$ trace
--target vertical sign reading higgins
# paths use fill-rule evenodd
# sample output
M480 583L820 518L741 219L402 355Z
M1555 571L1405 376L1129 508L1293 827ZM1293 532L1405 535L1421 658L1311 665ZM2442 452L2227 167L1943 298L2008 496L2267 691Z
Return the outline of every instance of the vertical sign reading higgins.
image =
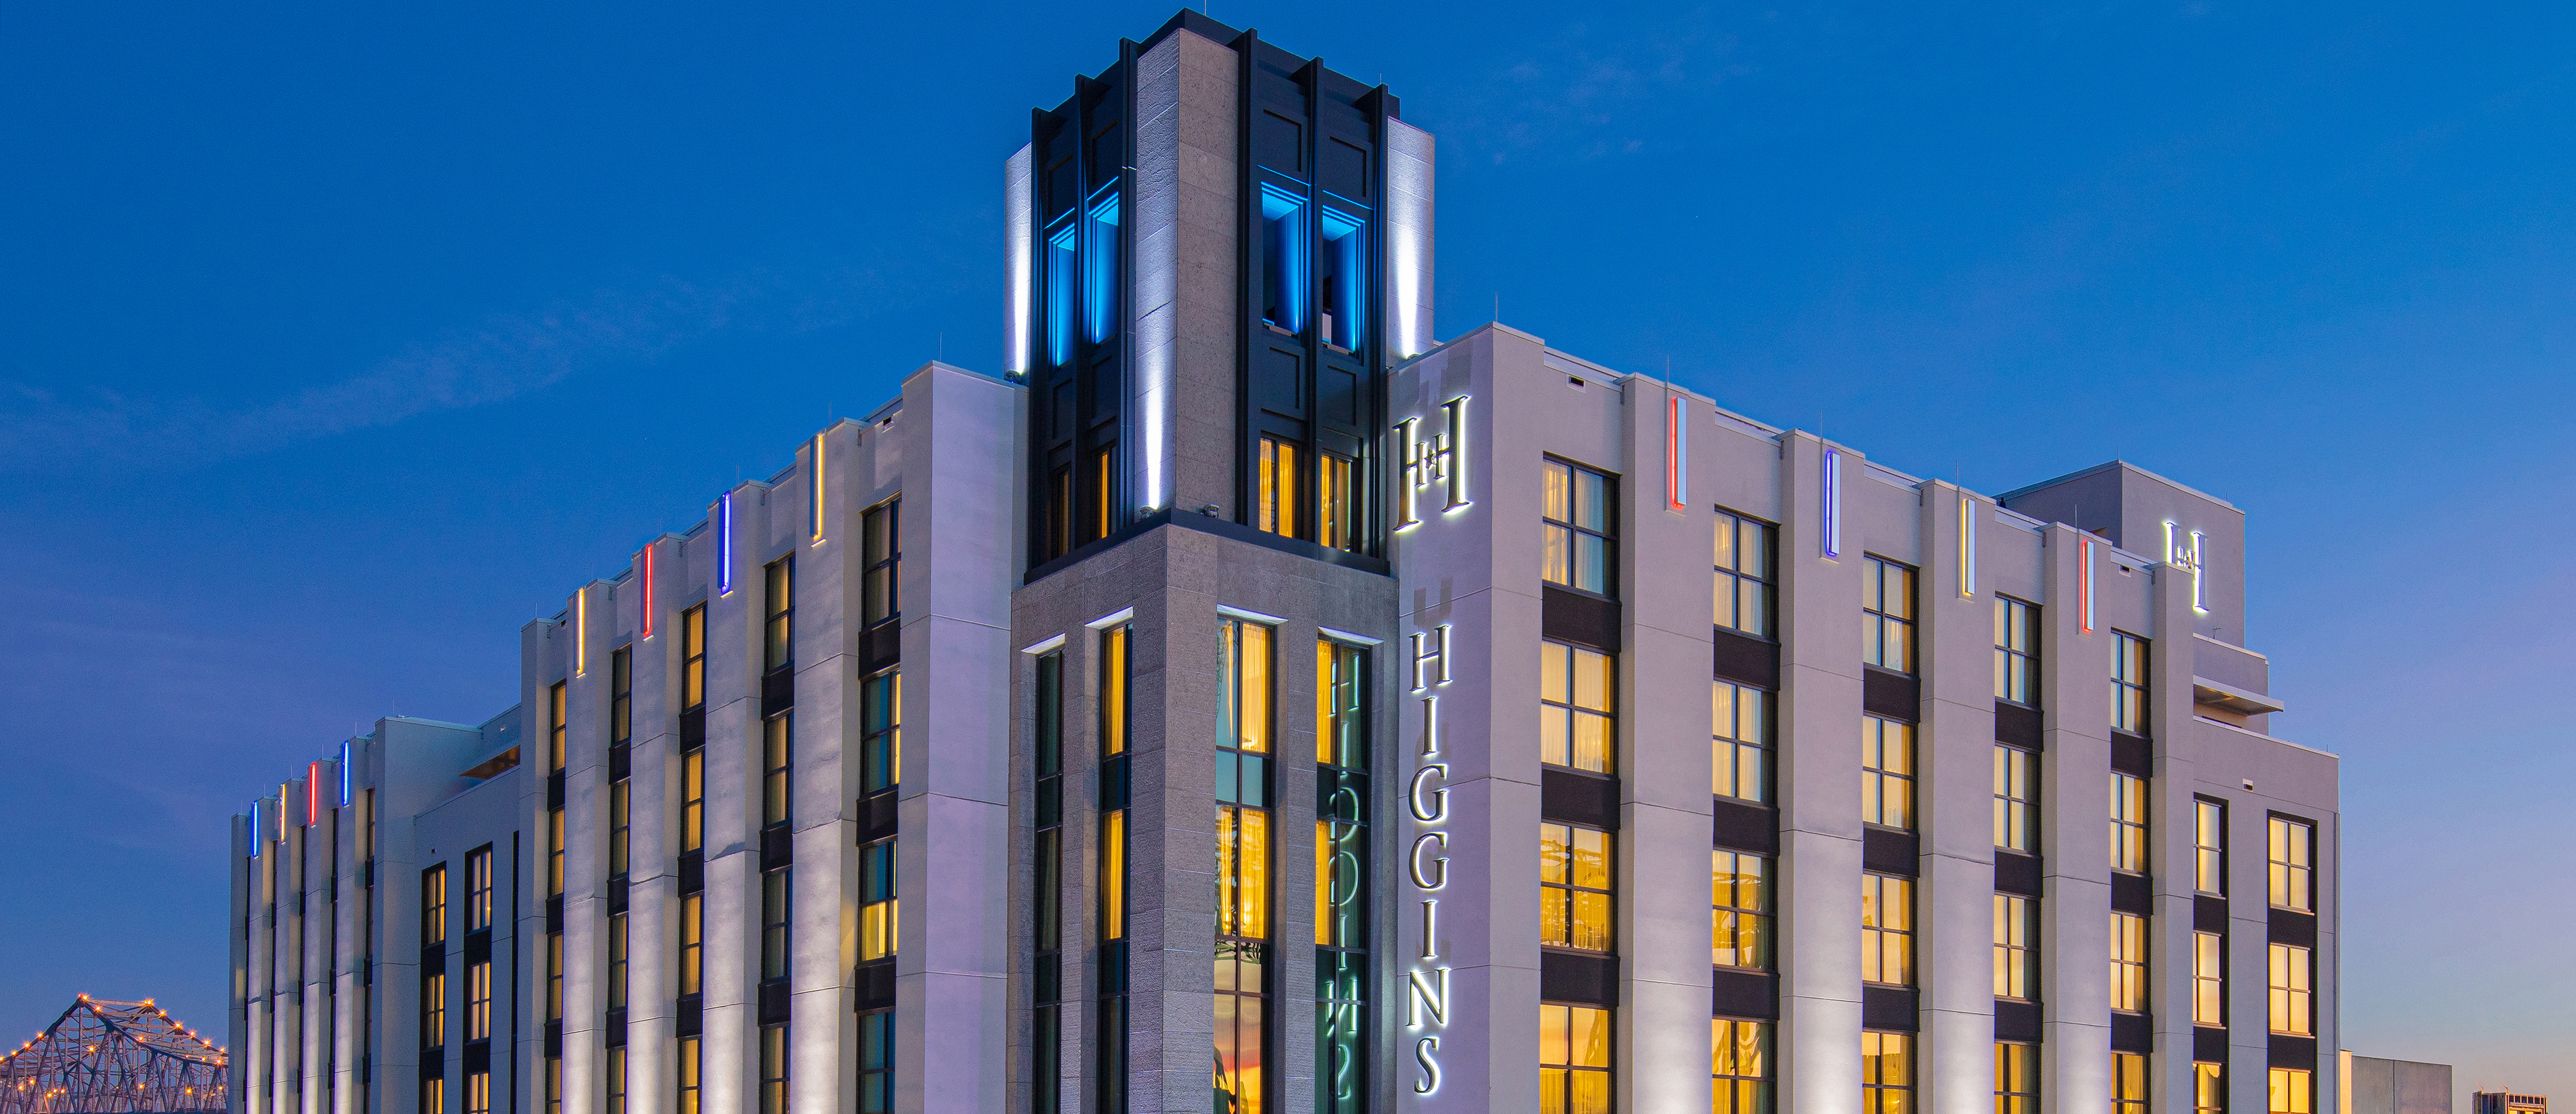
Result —
M1412 631L1412 691L1421 706L1420 740L1406 794L1408 807L1420 831L1407 854L1407 875L1419 905L1421 943L1417 958L1408 972L1406 1026L1413 1035L1413 1055L1420 1073L1412 1088L1417 1095L1435 1094L1442 1080L1439 1060L1440 1032L1447 1024L1451 967L1440 962L1437 895L1447 884L1449 834L1442 826L1447 819L1449 767L1442 757L1437 687L1448 683L1450 624L1439 624L1430 631Z

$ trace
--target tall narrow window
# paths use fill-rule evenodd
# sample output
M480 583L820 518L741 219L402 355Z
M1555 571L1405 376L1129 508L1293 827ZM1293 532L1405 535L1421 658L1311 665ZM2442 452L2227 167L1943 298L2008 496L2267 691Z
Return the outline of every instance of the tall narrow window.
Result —
M2035 852L2037 848L2038 814L2037 805L2039 755L2000 743L1995 746L1993 766L1993 837L1996 848L2022 852Z
M1613 1097L1611 1011L1587 1006L1541 1003L1540 1008L1540 1109L1548 1114L1609 1114Z
M1758 638L1770 638L1773 632L1775 527L1720 510L1716 515L1714 610L1715 625Z
M2195 889L2197 893L2218 896L2225 896L2225 805L2207 800L2194 800Z
M2226 1104L2224 1064L2200 1062L2193 1065L2193 1114L2225 1114Z
M1768 755L1772 737L1773 695L1761 689L1719 679L1712 684L1712 786L1714 794L1758 803L1769 801Z
M1911 985L1914 956L1912 879L1864 872L1862 879L1862 977L1864 982L1892 985Z
M898 575L901 553L899 498L879 505L865 512L862 525L862 623L869 627L899 617Z
M2110 966L2109 971L2111 1008L2116 1011L2144 1013L2148 1008L2148 951L2147 918L2135 914L2114 912L2110 916Z
M1865 823L1891 828L1912 829L1914 821L1914 726L1903 722L1864 715L1862 738L1862 767L1863 771L1862 816Z
M2311 1071L2301 1069L2272 1067L2267 1070L2267 1103L2270 1114L2311 1114L2313 1079Z
M894 1109L894 1045L896 1030L894 1011L881 1009L862 1012L857 1018L858 1070L858 1114L890 1114ZM1053 1077L1042 1077L1038 1082L1051 1083Z
M419 1086L419 1108L423 1113L444 1111L445 1088L443 1078L427 1078L421 1080Z
M1763 1021L1712 1018L1712 1114L1771 1114L1773 1109L1772 1086L1771 1024Z
M630 872L629 855L631 844L631 811L632 807L631 778L617 778L609 784L608 872L612 878L625 878Z
M1264 532L1291 538L1300 536L1297 507L1299 466L1298 462L1299 450L1292 442L1265 436L1259 439L1257 448L1259 489L1255 526Z
M545 841L545 879L548 904L559 908L566 890L566 812L554 790L565 776L568 756L568 702L566 681L551 685L548 714L549 795L556 804L547 810ZM563 1019L565 966L564 933L558 928L547 933L543 941L544 958L542 971L545 1019L554 1022ZM543 1114L561 1114L561 1057L547 1056L542 1069L547 1087Z
M1078 226L1068 213L1046 232L1045 268L1047 295L1046 315L1048 358L1052 365L1062 365L1072 361L1078 298Z
M1061 1114L1061 1098L1063 898L1062 851L1063 823L1063 652L1042 655L1036 661L1034 764L1034 950L1031 1114Z
M421 977L420 1004L420 1028L421 1044L424 1049L443 1047L445 1032L447 980L443 971L427 973Z
M622 1011L628 1008L630 983L629 915L623 911L608 915L606 930L607 962L606 996L608 1010Z
M1116 526L1116 474L1115 470L1116 446L1112 443L1099 446L1091 454L1089 483L1086 496L1088 505L1083 516L1086 540L1105 539L1113 533Z
M2195 1025L2222 1027L2226 1025L2224 1009L2224 936L2215 932L2195 932L2193 938L2193 1021Z
M1912 1034L1864 1030L1862 1037L1862 1114L1914 1114Z
M494 916L492 847L487 845L466 855L466 869L468 885L468 899L466 909L466 928L469 933L492 929Z
M703 708L706 694L706 605L700 604L684 611L682 619L681 711L691 711Z
M469 1073L465 1078L463 1114L491 1114L491 1074L487 1071ZM623 1114L623 1110L612 1110L608 1114Z
M2038 704L2038 606L1997 594L1995 598L1995 694L1996 699L2032 706Z
M682 997L701 994L703 990L704 909L702 892L694 892L681 896L678 935L677 992Z
M563 1107L563 1059L559 1056L550 1056L545 1059L542 1071L543 1101L542 1105L545 1114L561 1114Z
M685 853L702 851L705 825L705 764L703 748L691 748L682 755L680 765L680 850Z
M704 1114L702 1103L702 1046L700 1037L687 1036L677 1038L674 1071L676 1088L675 1103L675 1114Z
M548 720L548 769L550 773L563 771L567 764L568 724L568 682L558 681L550 685Z
M883 959L895 954L899 922L899 908L896 863L897 840L891 838L871 843L861 849L859 859L859 960L864 961Z
M758 1040L758 1114L788 1114L787 1091L789 1079L789 1053L786 1027L773 1025L760 1028Z
M1747 852L1718 849L1712 850L1712 966L1769 971L1772 959L1771 872L1768 858Z
M1318 470L1317 479L1318 542L1330 549L1356 551L1359 545L1356 529L1356 518L1358 502L1355 462L1350 458L1329 452L1322 452L1317 455Z
M632 646L618 648L612 653L610 723L610 745L615 746L626 746L631 739L632 689Z
M1318 324L1325 343L1346 351L1358 351L1363 345L1366 280L1366 218L1348 214L1328 204L1319 207L1322 248L1318 261L1320 296Z
M565 885L565 811L560 808L549 809L547 821L547 863L546 872L547 894L549 898L561 898Z
M1086 202L1083 241L1084 266L1083 295L1086 339L1093 344L1105 343L1115 335L1118 327L1120 275L1120 196L1115 183L1102 187Z
M1875 557L1866 557L1861 571L1863 594L1863 663L1903 673L1915 672L1914 633L1916 570Z
M2268 1023L2271 1032L2299 1036L2312 1036L2311 995L2311 952L2309 948L2286 944L2272 943L2267 945L2268 969Z
M624 768L631 740L632 698L632 650L632 646L617 648L612 655L610 734L611 772ZM629 875L629 854L631 846L631 782L628 776L613 776L609 788L608 845L608 873L614 879Z
M2039 939L2038 899L1997 893L1993 897L1993 929L1994 997L2007 999L2034 1000L2040 985L2037 947Z
M761 874L760 923L760 978L764 983L785 980L790 972L789 936L792 908L791 871L782 868Z
M1271 820L1270 804L1273 668L1272 631L1259 623L1230 619L1221 624L1218 651L1220 717L1216 736L1217 910L1214 969L1216 1086L1222 1108L1242 1114L1257 1114L1264 1109L1269 957Z
M878 673L862 682L861 793L867 795L895 788L900 782L901 752L901 727L900 716L901 680L899 667Z
M543 970L544 982L544 1020L559 1021L564 1017L565 950L563 933L555 932L546 935Z
M2110 781L2110 833L2111 865L2115 871L2144 874L2148 869L2148 805L2146 780L2126 773L2114 772Z
M1318 818L1316 822L1317 1066L1317 1114L1361 1114L1366 1109L1368 1041L1369 843L1368 650L1319 638L1316 657Z
M2039 1072L2035 1046L2021 1043L1997 1042L1995 1046L1995 1114L2036 1114L2041 1109L2038 1102Z
M1265 181L1261 186L1262 317L1265 325L1291 333L1302 334L1305 326L1305 306L1310 249L1305 196Z
M1098 911L1097 920L1102 970L1098 991L1094 1077L1098 1081L1094 1107L1100 1114L1124 1114L1127 1108L1127 1001L1124 960L1127 875L1127 779L1132 681L1132 627L1121 625L1101 633L1099 724L1101 747Z
M1549 641L1541 643L1541 760L1546 764L1599 773L1614 773L1616 690L1614 661L1610 656L1569 644Z
M1604 595L1612 594L1612 542L1615 520L1612 505L1614 484L1608 475L1558 460L1544 461L1542 576L1546 582Z
M422 872L421 921L420 939L423 947L441 945L447 940L447 878L444 863L430 867Z
M2268 817L2267 822L2267 878L2270 906L2301 912L2312 912L2311 872L2312 830L2308 824L2279 817Z
M625 1046L613 1046L605 1050L605 1093L604 1114L627 1114L628 1055Z
M2149 1114L2149 1081L2147 1077L2147 1056L2133 1053L2113 1053L2113 1095L2112 1114Z
M487 960L468 964L466 973L465 998L465 1040L470 1041L488 1041L492 1035L492 963Z
M1609 952L1613 945L1613 875L1610 834L1597 829L1558 823L1540 824L1541 941L1544 946L1594 952Z
M2147 735L2149 728L2147 691L2148 645L2147 640L2114 631L2112 688L2112 728L2135 735Z
M772 671L791 667L793 663L794 559L792 555L765 566L764 671Z
M763 722L762 779L762 824L764 828L787 824L791 819L792 789L792 726L793 712L768 717Z

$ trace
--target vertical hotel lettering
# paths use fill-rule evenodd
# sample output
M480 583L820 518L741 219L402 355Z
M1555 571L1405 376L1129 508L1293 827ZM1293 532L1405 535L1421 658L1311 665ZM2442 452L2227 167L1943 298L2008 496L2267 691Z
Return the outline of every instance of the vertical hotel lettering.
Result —
M1419 1073L1412 1090L1421 1096L1435 1093L1440 1085L1439 1030L1446 1029L1451 967L1440 963L1437 895L1447 884L1449 835L1443 826L1448 818L1448 767L1441 749L1437 688L1449 682L1451 625L1441 623L1430 630L1411 632L1412 666L1411 692L1419 698L1422 718L1415 767L1407 784L1407 804L1419 832L1407 855L1407 877L1419 906L1421 945L1407 982L1406 1027L1413 1035L1413 1054Z

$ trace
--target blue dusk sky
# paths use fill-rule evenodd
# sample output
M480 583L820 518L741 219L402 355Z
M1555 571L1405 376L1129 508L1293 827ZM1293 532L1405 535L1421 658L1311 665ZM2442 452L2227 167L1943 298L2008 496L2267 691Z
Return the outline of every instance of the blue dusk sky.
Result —
M77 993L160 999L202 1029L224 1024L225 817L383 714L478 721L515 701L517 630L741 477L767 476L830 417L865 413L929 358L998 371L1002 313L1000 166L1044 106L1173 14L1158 4L652 7L52 4L0 5L0 732L0 1033L35 1031ZM2536 4L2158 2L1581 6L1218 3L1210 15L1394 90L1439 144L1438 336L1501 319L1609 367L1671 374L1749 417L1825 432L1896 468L1995 492L2120 457L2233 501L2248 514L2250 646L2272 656L2281 736L2344 758L2343 1033L2358 1053L2458 1064L2458 1083L2576 1096L2570 717L2575 545L2576 7Z

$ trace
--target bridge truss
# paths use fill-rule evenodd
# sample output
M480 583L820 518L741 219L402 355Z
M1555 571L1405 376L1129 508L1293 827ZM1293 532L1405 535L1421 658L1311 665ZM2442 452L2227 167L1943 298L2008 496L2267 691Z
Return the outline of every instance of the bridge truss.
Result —
M227 1052L186 1028L150 1000L124 1003L81 996L45 1031L15 1050L0 1055L0 1114L219 1114L227 1108Z

